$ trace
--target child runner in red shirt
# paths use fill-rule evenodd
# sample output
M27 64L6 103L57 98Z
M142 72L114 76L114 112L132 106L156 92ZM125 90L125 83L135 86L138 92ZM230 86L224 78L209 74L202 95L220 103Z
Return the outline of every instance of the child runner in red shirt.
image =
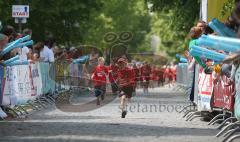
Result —
M158 71L156 66L154 64L152 67L151 74L152 86L153 88L157 86L156 83L157 85L158 77Z
M108 68L104 66L104 63L105 61L103 57L99 57L98 60L98 64L93 71L91 78L92 78L94 86L94 93L97 98L97 105L100 105L100 96L102 100L104 100L104 96L106 91L106 78L108 74Z
M127 68L127 63L126 59L122 58L121 57L118 61L119 69L117 75L117 83L120 91L119 95L120 99L120 107L122 111L122 118L125 118L127 111L125 110L126 102L126 98L128 98L130 102L130 100L132 96L134 84L135 82L135 78L133 70L128 67Z
M137 85L140 80L140 71L136 64L136 62L133 66L133 69L135 77L134 91L135 93L136 91Z
M118 66L117 65L113 60L109 67L109 80L111 84L112 92L112 93L116 94L114 93L117 93L118 89L116 82L117 76Z
M143 85L143 90L144 94L148 94L149 80L150 80L151 68L147 62L144 62L143 66L141 68L141 76L142 80L141 78Z

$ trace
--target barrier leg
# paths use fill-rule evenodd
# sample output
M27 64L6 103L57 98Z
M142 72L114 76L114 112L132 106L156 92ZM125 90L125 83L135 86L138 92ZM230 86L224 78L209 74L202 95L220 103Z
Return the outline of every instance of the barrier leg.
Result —
M21 106L17 106L25 112L25 114L29 114L26 109L22 106L20 105Z
M38 106L36 106L31 102L26 103L29 104L33 109L34 110L40 110Z
M231 131L230 129L230 133L229 131L228 135L226 135L226 136L223 140L224 142L228 140L232 135L240 130L239 127L234 129Z
M16 111L16 113L19 112L20 113L19 117L20 115L24 115L24 114L21 109L20 110L18 106L17 106L12 109Z
M181 113L188 108L193 106L191 103L190 105L186 106L180 111L178 112Z
M188 119L194 115L195 115L195 112L197 111L193 112L186 116L187 120Z
M7 107L9 108L5 108L7 112L12 112L14 116L15 114L15 117L19 117L19 115L14 109Z
M195 110L190 110L186 112L183 117L184 118L188 116L190 115L188 114L191 114L195 112Z
M225 116L225 114L219 114L213 118L208 124L209 125L210 125L216 120L220 118Z
M234 128L236 129L231 129L224 134L223 133L223 137L225 137L232 133L233 132L237 129L239 128Z
M39 100L35 100L34 103L35 104L40 108L45 108L45 107Z
M40 100L46 102L46 103L51 105L55 103L53 102L49 99L48 99L45 97L41 97Z
M218 119L216 120L211 124L214 125L217 123L220 123L224 121L226 119Z
M231 142L235 140L236 139L240 139L240 134L233 136L229 138L226 142Z
M235 117L231 117L229 118L228 118L221 123L220 126L217 127L217 129L221 129L223 126L229 122L236 122L237 120L237 118Z
M220 137L224 132L230 129L235 126L236 126L237 123L240 123L238 121L234 123L231 123L223 128L216 136L216 137Z
M200 117L201 116L201 112L199 111L197 111L193 113L186 119L186 121L190 121L194 119L196 117Z
M46 97L47 98L51 100L53 102L55 102L55 99L49 94L47 94Z
M40 98L39 99L39 100L45 107L49 105L50 104L52 103L50 103L44 99Z
M196 115L192 117L189 121L191 121L196 118L203 117L200 115Z

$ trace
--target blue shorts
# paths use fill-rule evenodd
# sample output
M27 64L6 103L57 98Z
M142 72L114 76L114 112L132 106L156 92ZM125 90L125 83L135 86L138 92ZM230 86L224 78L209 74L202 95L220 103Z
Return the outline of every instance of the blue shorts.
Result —
M103 86L95 86L94 89L94 95L97 97L101 95L104 95L106 91L106 85L101 85Z

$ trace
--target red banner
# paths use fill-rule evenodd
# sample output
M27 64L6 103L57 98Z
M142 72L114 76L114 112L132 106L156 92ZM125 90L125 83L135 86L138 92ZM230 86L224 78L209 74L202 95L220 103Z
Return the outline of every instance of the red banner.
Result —
M212 107L217 108L222 108L231 111L233 111L234 103L234 96L232 94L234 90L234 84L233 84L229 86L227 85L229 81L229 80L226 76L222 75L214 85L214 91L213 102Z

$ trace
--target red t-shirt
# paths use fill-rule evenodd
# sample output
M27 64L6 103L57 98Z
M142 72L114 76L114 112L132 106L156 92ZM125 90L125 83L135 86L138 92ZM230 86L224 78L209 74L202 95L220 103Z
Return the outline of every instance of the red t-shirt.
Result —
M108 74L108 67L104 66L102 66L98 65L98 67L97 65L93 71L92 77L94 85L95 86L107 85L106 84L106 78Z
M151 79L154 80L158 80L158 70L156 69L152 69L151 75Z
M166 68L164 72L164 78L170 78L172 73L170 68Z
M135 75L133 70L128 67L123 68L125 69L119 69L117 75L118 79L117 77L117 82L120 87L125 87L134 86L135 82Z
M171 73L173 74L171 74L173 79L177 79L176 78L177 69L175 65L172 69L171 67Z
M158 70L158 75L159 79L163 79L164 71L164 69L162 68Z
M118 67L117 66L112 64L111 66L110 64L109 70L111 70L111 72L109 72L109 79L110 83L114 83L116 81L117 77Z
M144 80L150 80L151 68L149 65L145 65L141 67L141 79Z
M140 69L139 69L136 67L133 68L133 69L135 77L135 81L139 81L140 79Z

